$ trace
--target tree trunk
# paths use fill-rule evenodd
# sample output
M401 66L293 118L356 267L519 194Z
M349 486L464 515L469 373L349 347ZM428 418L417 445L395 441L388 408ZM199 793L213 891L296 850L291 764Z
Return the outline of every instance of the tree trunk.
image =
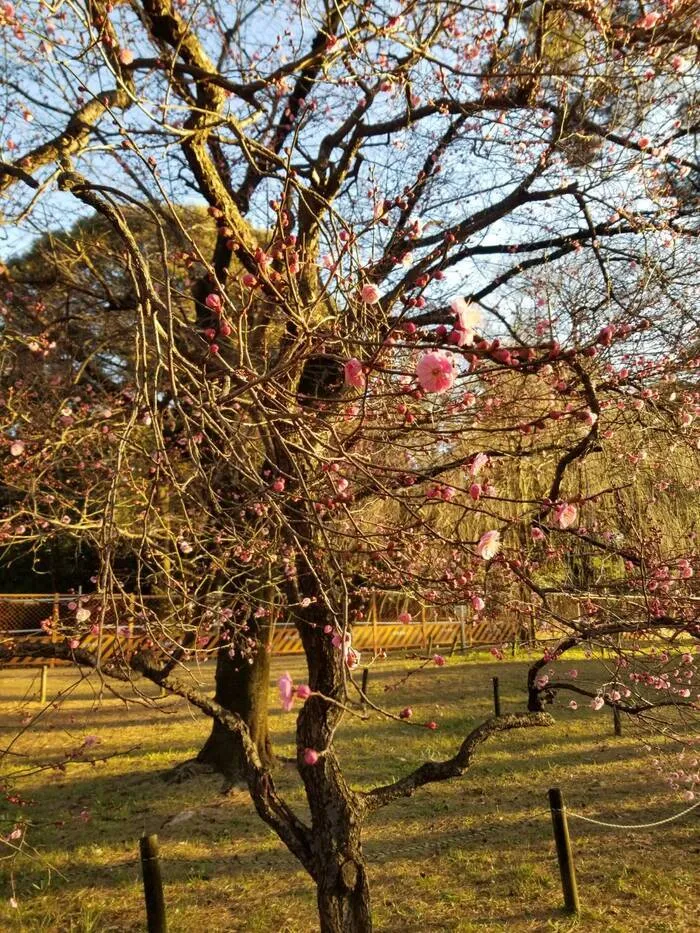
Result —
M237 652L232 659L228 647L221 648L217 655L215 700L228 711L238 713L246 723L264 766L269 767L274 761L268 728L268 697L270 670L270 654L267 649L269 624L250 624L250 638L256 639L256 646L251 660L241 657ZM208 765L233 782L245 781L242 749L239 738L215 720L209 737L197 756L197 762Z
M304 703L297 720L297 759L312 819L311 832L318 906L321 933L371 933L372 927L369 887L361 841L365 812L362 800L345 781L332 744L333 735L340 716L339 708L326 702L321 696L312 696ZM298 612L298 629L306 652L310 688L340 702L343 698L343 654L334 647L324 628L333 621L318 597L316 603ZM321 753L316 764L305 764L304 755L308 748ZM308 591L314 595L314 581L307 581Z
M334 866L331 872L326 872L318 879L317 900L321 933L371 933L372 925L369 889L366 871L363 864L348 859L339 870Z

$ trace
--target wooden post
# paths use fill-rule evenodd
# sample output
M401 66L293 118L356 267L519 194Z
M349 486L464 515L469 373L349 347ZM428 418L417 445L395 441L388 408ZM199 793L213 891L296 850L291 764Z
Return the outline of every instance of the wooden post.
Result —
M428 637L427 648L427 657L431 657L433 653L433 636L431 633Z
M41 666L40 681L40 696L39 701L41 704L45 704L47 699L47 690L48 668L48 664L44 664Z
M452 642L449 656L451 657L454 655L456 648L459 635L460 634L456 634Z
M460 620L460 628L461 650L463 654L466 652L466 621L464 612L462 612Z
M551 788L548 793L558 860L564 899L565 911L569 913L579 913L580 909L579 898L571 845L565 807L562 793L559 788Z
M499 717L501 714L500 692L499 685L499 679L496 675L492 678L493 688L494 716Z
M613 708L613 713L614 735L620 737L618 736L622 736L622 728L620 712L619 708L615 705Z
M423 605L421 608L421 645L424 650L428 649L427 648L426 621L426 607Z
M365 697L367 696L368 683L369 673L369 668L365 667L362 674L362 682L361 689L362 693L361 700L361 709L364 715L367 710L367 705Z
M159 859L158 835L149 835L140 838L140 853L145 897L148 933L167 933L167 928L163 890Z

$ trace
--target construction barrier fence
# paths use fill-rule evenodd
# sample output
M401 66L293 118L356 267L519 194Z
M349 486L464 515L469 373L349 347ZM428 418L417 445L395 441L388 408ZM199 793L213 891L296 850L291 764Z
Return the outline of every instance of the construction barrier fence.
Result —
M472 646L503 644L526 636L518 619L468 619L466 607L457 605L451 618L436 618L424 608L411 605L416 614L411 623L398 623L395 599L389 604L373 599L367 619L354 624L352 630L353 645L358 651L377 654L383 651L422 650L459 646L462 650ZM90 601L89 597L52 594L2 594L0 598L0 642L12 641L16 647L11 660L4 663L25 666L43 663L21 650L53 637L53 632L60 631L64 622L74 621L76 610ZM169 653L178 646L173 640L154 633L155 627L145 625L130 599L111 601L93 615L100 620L87 632L76 636L74 647L90 651L102 661L124 658L145 647ZM273 655L291 655L304 653L296 627L277 623L272 627L269 648ZM189 650L201 660L218 648L220 637L216 631L199 636ZM382 610L394 617L391 621L380 618Z

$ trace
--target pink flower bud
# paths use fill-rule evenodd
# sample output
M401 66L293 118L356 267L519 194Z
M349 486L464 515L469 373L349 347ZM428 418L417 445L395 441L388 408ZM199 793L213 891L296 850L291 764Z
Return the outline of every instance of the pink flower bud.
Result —
M311 748L305 748L303 755L303 760L306 765L312 766L316 765L319 759L319 755L317 751Z

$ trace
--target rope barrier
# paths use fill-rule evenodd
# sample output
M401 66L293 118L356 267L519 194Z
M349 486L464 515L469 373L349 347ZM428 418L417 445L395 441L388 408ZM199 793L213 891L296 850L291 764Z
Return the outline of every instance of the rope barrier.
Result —
M593 824L609 828L622 829L645 829L652 828L672 822L684 816L695 809L700 806L700 801L698 801L682 811L669 817L654 822L639 824L621 824L611 823L584 816L573 811L567 808L565 812L568 816Z

